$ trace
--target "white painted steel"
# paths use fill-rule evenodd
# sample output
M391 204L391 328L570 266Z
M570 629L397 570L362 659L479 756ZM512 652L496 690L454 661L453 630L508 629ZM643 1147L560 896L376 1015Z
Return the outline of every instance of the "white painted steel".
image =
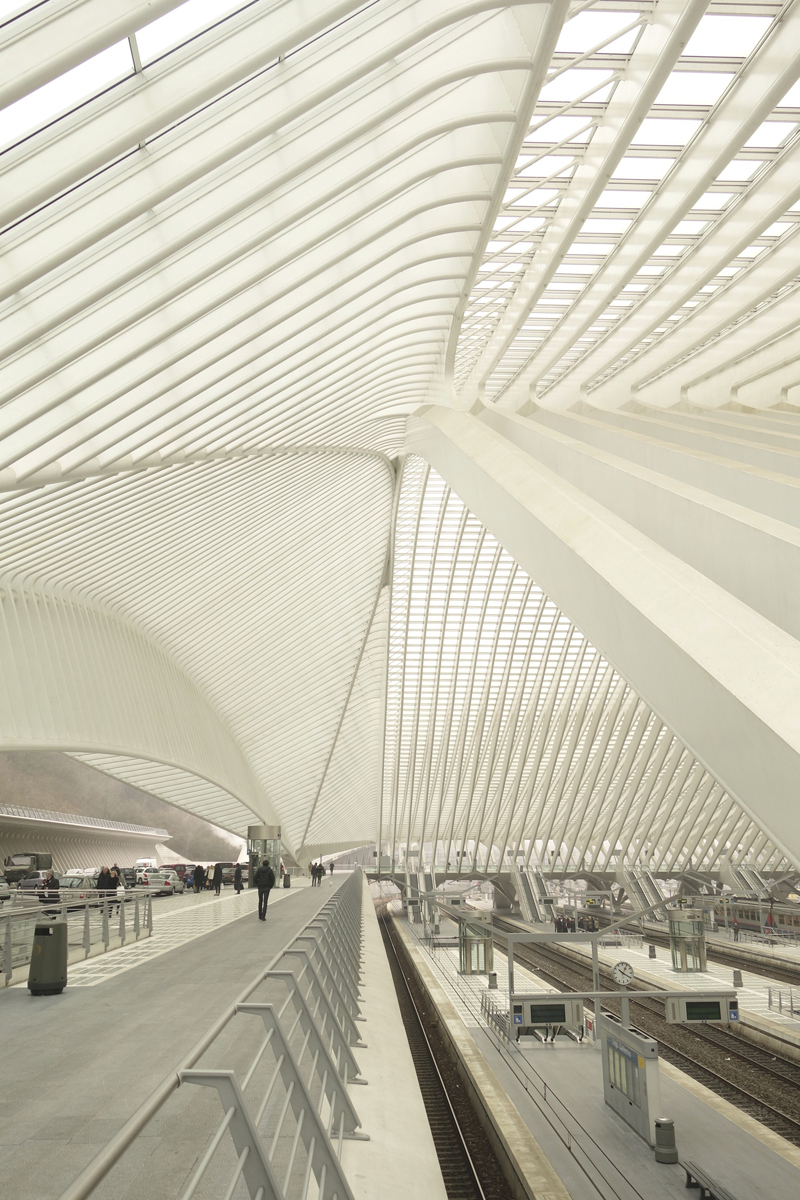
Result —
M381 834L385 852L402 863L419 855L421 845L436 870L490 871L516 861L552 872L608 872L624 861L645 863L656 871L717 870L722 859L738 860L759 828L689 750L485 528L437 473L415 457L407 462L397 524L387 712L387 768L384 779ZM764 839L757 856L772 872L786 865L786 858L771 839Z
M793 646L797 633L797 434L790 414L711 413L727 405L790 406L800 394L800 354L796 331L800 4L751 0L735 8L705 0L526 0L230 1L204 29L173 0L49 0L0 23L0 133L11 130L0 158L0 655L8 681L0 700L0 747L57 747L241 834L252 817L280 823L288 850L307 856L372 840L380 818L396 843L419 827L442 845L552 843L584 856L638 828L676 853L683 820L698 822L693 852L715 861L721 838L761 856L790 852L777 819L720 744L712 749L661 705L652 662L635 680L613 638L569 652L551 630L538 576L510 575L499 545L488 563L502 615L485 651L501 662L509 637L536 693L534 706L510 659L490 685L464 611L448 598L475 706L467 717L449 688L446 643L437 643L432 700L412 662L438 620L432 576L420 594L430 609L420 628L392 556L416 542L403 516L423 478L418 460L401 466L407 417L422 405L480 410L486 430L519 413L501 435L664 551ZM121 46L118 73L86 93L66 86ZM660 718L714 775L702 777L656 730ZM649 761L682 781L642 800ZM473 518L462 512L454 536L468 555ZM623 774L611 777L596 756L615 751ZM785 686L784 725L793 721L797 691ZM448 732L425 726L431 702ZM553 744L577 765L562 771ZM461 587L455 550L449 589ZM567 692L552 682L551 654ZM562 600L576 625L582 608Z

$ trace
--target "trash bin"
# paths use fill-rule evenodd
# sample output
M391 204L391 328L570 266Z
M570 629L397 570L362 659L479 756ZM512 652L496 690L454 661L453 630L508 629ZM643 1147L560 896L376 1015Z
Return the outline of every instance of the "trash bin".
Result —
M286 890L286 888L290 888L291 884L291 878L288 872L285 872L283 879L283 886Z
M66 920L54 920L47 922L38 922L35 928L28 982L28 987L32 995L48 995L61 993L67 984L68 928Z

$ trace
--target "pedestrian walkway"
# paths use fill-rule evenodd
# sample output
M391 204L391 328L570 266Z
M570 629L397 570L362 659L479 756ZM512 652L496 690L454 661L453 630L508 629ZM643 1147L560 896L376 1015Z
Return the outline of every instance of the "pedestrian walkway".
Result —
M69 970L69 987L92 987L158 957L256 911L258 904L258 892L254 889L247 889L238 895L232 890L219 896L206 895L175 897L175 902L186 906L163 912L160 906L155 909L152 937L143 941L130 944L118 951L73 965ZM298 891L294 889L273 888L269 902L270 909ZM298 881L299 890L309 887L309 881Z
M185 914L177 908L160 922L165 951L131 969L126 967L92 987L76 986L72 979L62 995L34 998L24 987L0 991L0 1026L3 1031L3 1052L0 1063L0 1194L19 1200L40 1200L45 1196L58 1196L122 1125L259 972L316 913L346 876L341 874L328 887L278 889L270 899L267 922L259 923L247 892L237 908L235 896L191 902ZM171 1187L168 1164L160 1163L160 1172L148 1179L148 1189L120 1187L115 1200L130 1196L161 1200L181 1193ZM155 1121L128 1164L134 1173L159 1150L165 1130ZM219 924L194 931L184 927L182 939L167 932L171 921L180 926L194 912L198 921L212 920L215 907L220 913ZM107 956L127 963L130 948ZM223 1037L220 1052L228 1045Z

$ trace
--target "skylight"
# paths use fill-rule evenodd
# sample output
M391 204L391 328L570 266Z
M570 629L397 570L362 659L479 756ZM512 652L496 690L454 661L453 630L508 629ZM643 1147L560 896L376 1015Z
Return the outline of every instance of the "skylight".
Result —
M683 57L748 57L772 23L772 18L765 17L717 15L707 15L702 18L683 51Z
M136 37L142 63L146 64L170 50L184 43L198 32L211 26L229 14L246 6L243 0L187 0L184 4L137 31Z
M668 158L623 157L611 176L613 178L652 180L661 180L673 164L674 159Z
M540 100L561 102L575 100L592 89L601 87L604 81L611 80L614 73L609 70L594 70L577 68L566 70L553 81L543 87L540 93ZM607 95L607 89L601 89L592 95L594 100L604 99Z
M702 105L714 105L735 76L719 72L705 72L673 71L655 100L655 104Z
M575 53L582 53L605 41L616 32L621 32L629 26L636 14L628 13L600 12L585 11L577 15L564 26L557 42L556 52ZM637 30L633 30L621 40L617 40L605 48L610 51L624 52L630 49L637 34Z
M639 208L644 204L652 193L648 190L637 191L605 190L597 200L594 205L599 208Z
M692 137L701 124L700 120L691 118L679 119L647 117L643 120L637 132L632 139L631 145L649 145L660 146L665 145L685 146Z
M134 68L128 41L124 39L5 108L0 114L0 145L9 146L98 94L114 83L134 73Z
M744 146L772 148L781 145L786 139L797 127L796 123L773 121L768 121L763 123L747 141Z

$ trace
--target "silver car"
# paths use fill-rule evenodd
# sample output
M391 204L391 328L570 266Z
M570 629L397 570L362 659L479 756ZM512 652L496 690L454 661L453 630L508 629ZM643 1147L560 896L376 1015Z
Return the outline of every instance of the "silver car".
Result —
M173 870L165 870L159 872L172 883L174 892L182 894L185 890L185 881Z

